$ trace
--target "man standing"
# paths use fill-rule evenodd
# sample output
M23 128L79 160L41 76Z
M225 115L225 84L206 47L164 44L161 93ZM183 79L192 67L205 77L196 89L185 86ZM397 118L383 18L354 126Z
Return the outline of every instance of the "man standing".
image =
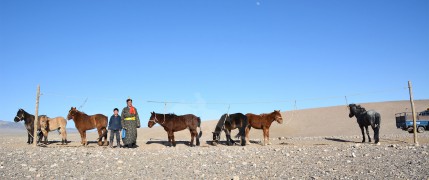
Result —
M126 130L126 134L124 139L123 137L123 144L125 148L134 148L138 146L136 146L137 134L137 128L140 128L140 123L139 116L137 110L132 104L132 99L128 98L126 102L127 102L127 107L123 108L121 115L121 120L122 128Z

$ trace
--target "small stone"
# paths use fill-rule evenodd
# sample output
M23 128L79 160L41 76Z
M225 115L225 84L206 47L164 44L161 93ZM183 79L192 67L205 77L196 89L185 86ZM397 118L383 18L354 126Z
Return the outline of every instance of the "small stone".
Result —
M354 152L352 154L353 159L354 158L356 157L356 156Z
M316 176L312 176L311 179L315 179L315 180L320 178Z
M345 161L348 163L349 163L353 162L350 160Z
M247 162L242 162L243 167L244 166L248 164Z
M232 180L239 180L239 176L233 176Z
M276 148L276 149L273 150L275 151L280 151L281 149L280 148Z
M117 163L122 164L123 162L124 161L121 160L117 161Z
M36 172L37 169L35 168L29 168L29 171L32 172Z
M53 168L58 166L56 163L54 164L53 164L49 167Z
M288 157L291 155L288 153L284 154Z

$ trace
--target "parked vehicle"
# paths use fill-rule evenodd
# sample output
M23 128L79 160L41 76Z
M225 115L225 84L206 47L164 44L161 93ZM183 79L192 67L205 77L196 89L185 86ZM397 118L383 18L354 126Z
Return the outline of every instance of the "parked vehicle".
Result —
M409 132L409 133L413 133L413 120L412 113L410 112L403 112L401 113L397 113L395 114L396 120L396 127ZM421 133L425 131L425 130L429 130L429 107L428 110L423 111L419 113L417 113L416 118L417 118L416 121L417 132Z

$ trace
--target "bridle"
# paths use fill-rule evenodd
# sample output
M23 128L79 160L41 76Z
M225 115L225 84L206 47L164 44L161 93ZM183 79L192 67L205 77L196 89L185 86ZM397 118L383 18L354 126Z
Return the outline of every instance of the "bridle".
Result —
M164 124L165 122L165 113L164 115L164 119L162 123L160 123L156 116L157 115L154 111L154 119L150 119L149 122L152 122L160 124Z
M18 117L19 121L21 121L25 118L25 114L26 113L22 112L22 116L20 118L17 114L16 117L17 119Z

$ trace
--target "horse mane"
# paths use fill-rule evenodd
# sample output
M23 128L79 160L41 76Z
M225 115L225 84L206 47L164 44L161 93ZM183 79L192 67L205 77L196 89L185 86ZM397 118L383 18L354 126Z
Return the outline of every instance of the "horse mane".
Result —
M81 119L85 119L89 117L91 117L85 113L78 110L76 110L76 114L77 114L83 118Z
M356 105L357 109L363 112L367 111L366 110L363 106L362 108L361 105L357 105L357 107Z

